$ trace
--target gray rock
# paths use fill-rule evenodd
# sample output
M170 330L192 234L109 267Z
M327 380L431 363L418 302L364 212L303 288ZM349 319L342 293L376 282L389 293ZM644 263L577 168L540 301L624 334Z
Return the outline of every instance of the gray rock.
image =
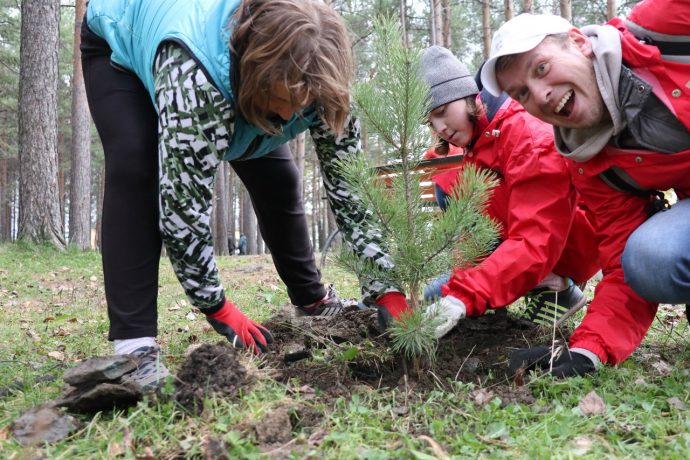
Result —
M143 393L139 385L132 382L124 381L120 383L114 383L104 382L88 388L82 387L73 387L68 389L61 398L56 401L55 406L64 407L71 412L82 413L94 413L100 411L107 411L116 408L124 408L134 405L143 398Z
M119 355L91 358L64 372L63 379L66 383L76 387L82 387L94 385L99 383L117 380L124 375L131 372L137 368L137 362L135 358Z
M65 438L74 431L79 428L79 422L73 417L63 413L55 409L52 406L45 405L41 406L37 406L24 413L11 423L10 428L13 434L22 445L26 446L46 443L58 441Z

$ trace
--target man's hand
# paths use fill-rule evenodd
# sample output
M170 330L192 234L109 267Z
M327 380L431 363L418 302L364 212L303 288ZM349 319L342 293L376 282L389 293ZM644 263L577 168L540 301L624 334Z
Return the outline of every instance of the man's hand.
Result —
M462 301L450 295L441 298L427 308L426 314L429 319L436 319L439 323L435 330L435 336L439 339L444 336L454 328L460 320L466 318L466 307Z
M217 312L210 314L206 314L206 318L216 332L226 337L234 347L251 349L256 353L268 351L268 344L273 341L271 333L264 327L246 317L232 302L225 300L224 304Z
M511 374L516 374L520 369L525 370L541 369L547 372L551 375L558 378L564 378L574 376L580 376L595 372L599 361L598 357L587 350L575 348L571 349L561 346L553 348L548 346L542 346L531 348L519 349L513 352L510 357L509 366Z
M388 292L377 299L376 304L378 312L378 321L381 329L385 331L393 322L395 320L399 320L402 314L406 312L410 312L411 308L408 304L405 295L399 292Z

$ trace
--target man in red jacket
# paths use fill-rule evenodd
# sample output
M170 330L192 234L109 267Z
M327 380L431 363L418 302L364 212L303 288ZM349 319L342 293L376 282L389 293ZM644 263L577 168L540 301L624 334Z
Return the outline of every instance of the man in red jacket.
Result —
M690 303L690 200L685 199L690 193L690 57L681 40L690 36L690 3L667 0L646 0L637 4L626 21L617 18L602 26L587 26L579 30L558 16L538 15L521 15L504 24L495 34L490 59L486 62L481 75L484 87L494 94L505 91L536 117L553 125L557 150L570 160L569 167L575 185L592 219L600 239L599 254L604 274L582 323L571 336L569 350L552 357L548 347L519 350L511 356L511 367L548 367L553 360L552 374L561 377L593 372L600 362L617 364L625 360L640 344L653 320L659 303ZM668 210L658 191L674 190L680 201Z

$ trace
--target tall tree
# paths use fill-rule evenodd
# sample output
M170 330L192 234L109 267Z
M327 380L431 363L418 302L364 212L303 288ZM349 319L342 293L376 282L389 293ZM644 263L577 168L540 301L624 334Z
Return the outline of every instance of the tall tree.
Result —
M442 30L443 46L450 49L452 41L451 38L451 15L452 11L451 9L450 0L442 0Z
M490 54L491 40L491 25L490 4L490 0L482 0L482 26L483 48L483 55L484 59L488 59Z
M71 148L70 210L69 215L69 241L80 249L85 250L90 248L91 232L91 175L90 146L90 120L81 63L80 44L80 34L82 21L86 6L86 0L76 0L75 9L73 56L72 100L71 125L72 129Z
M507 21L513 18L514 14L514 9L513 0L505 0L505 17L506 21Z
M247 254L257 254L257 221L251 199L246 189L242 186L242 213L243 217L242 222L242 230L247 240Z
M616 17L617 11L617 1L615 0L607 0L607 20L614 19L612 18Z
M407 18L407 0L400 0L400 14L401 32L403 44L406 48L408 45L408 41L409 41L408 37Z
M226 171L228 166L226 162L221 162L216 173L214 188L213 227L214 249L216 255L228 255L228 232L227 227L228 219L227 215L228 203L228 196L227 183L226 179L227 175Z
M58 191L57 138L57 104L59 27L59 0L23 0L21 7L21 33L19 99L19 147L20 169L20 212L18 237L35 242L48 242L60 248L65 246Z
M560 0L560 13L562 17L569 21L572 21L572 7L571 0Z
M523 11L526 13L533 13L534 8L533 5L533 0L524 0L523 3Z
M431 33L430 36L432 45L442 45L442 21L441 0L430 0L430 29Z

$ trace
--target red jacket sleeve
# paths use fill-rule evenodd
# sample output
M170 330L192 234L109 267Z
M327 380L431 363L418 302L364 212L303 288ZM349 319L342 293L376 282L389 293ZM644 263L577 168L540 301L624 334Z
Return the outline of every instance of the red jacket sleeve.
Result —
M502 307L511 303L531 289L552 270L564 249L574 216L576 201L576 194L564 159L555 151L551 128L522 112L507 118L501 127L499 139L485 147L492 150L488 153L477 148L472 156L479 162L486 155L497 155L501 181L491 200L503 201L489 204L489 213L494 215L490 209L500 209L495 215L502 215L503 240L496 250L477 266L463 270L457 270L442 293L452 295L462 300L467 308L468 316L480 315L488 308Z
M656 314L657 304L642 299L625 282L620 259L628 238L632 232L647 219L646 209L647 199L627 193L617 191L608 186L596 176L586 177L580 173L587 168L586 164L573 163L571 166L577 187L590 212L591 219L600 238L599 256L604 276L596 288L595 295L582 322L570 338L570 346L584 348L593 352L604 362L616 364L625 360L641 343Z

